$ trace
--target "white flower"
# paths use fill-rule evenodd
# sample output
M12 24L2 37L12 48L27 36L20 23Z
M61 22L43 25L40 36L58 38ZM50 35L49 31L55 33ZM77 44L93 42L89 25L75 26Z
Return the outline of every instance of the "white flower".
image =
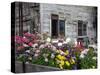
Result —
M75 48L77 45L77 41L78 40L74 39L74 42L75 46L74 44Z
M36 53L39 53L40 51L41 50L36 50Z
M67 38L66 41L68 43L72 40L69 38Z
M48 57L49 54L45 54L44 52L43 56L44 58Z
M45 46L52 45L49 43L45 43Z
M45 62L48 62L48 60L49 59L45 58Z
M85 57L83 53L82 55L81 53L80 58L84 58Z
M41 44L43 45L40 45L39 49L40 47L40 49L44 48L44 44Z
M58 43L58 40L52 40L52 43Z
M66 40L65 42L64 40L63 44L67 44Z
M95 60L98 58L96 57L91 58Z
M87 53L89 50L90 49L85 49L80 53L83 54L87 54Z
M52 58L56 57L55 56L52 52L51 57Z
M26 44L23 44L24 47L30 47Z
M52 46L52 50L55 51L58 49L54 46Z
M30 53L30 50L27 50L24 52L29 53Z
M48 37L46 40L47 42L51 42L51 38Z
M37 57L40 55L37 53L35 53L34 56Z
M39 45L36 43L31 46L34 48L38 46Z
M62 46L62 43L60 42L59 41L58 46Z

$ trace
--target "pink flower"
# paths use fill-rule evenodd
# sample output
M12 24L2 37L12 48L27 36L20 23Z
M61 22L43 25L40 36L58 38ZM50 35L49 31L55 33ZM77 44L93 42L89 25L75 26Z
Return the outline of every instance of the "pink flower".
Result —
M32 34L28 32L23 34L25 35L24 36L28 37L32 37Z
M28 43L30 41L25 37L23 37L22 40L23 42Z
M15 38L15 42L19 44L24 42L22 42L22 37L21 36L17 36L16 34Z
M30 46L32 46L34 44L31 42L27 44Z

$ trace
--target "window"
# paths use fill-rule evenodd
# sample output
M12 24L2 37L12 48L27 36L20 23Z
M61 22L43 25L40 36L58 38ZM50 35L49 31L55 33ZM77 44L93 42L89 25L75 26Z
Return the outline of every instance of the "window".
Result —
M52 23L51 28L51 32L53 33L51 33L53 38L56 38L58 35L58 15L52 14L51 17L51 23L52 21L51 25Z
M59 20L59 16L55 14L52 14L51 17L51 34L53 38L55 38L59 36L59 34L64 36L65 34L65 20Z
M80 20L78 20L78 36L86 36L87 34L87 22L84 22Z
M63 20L59 20L59 34L64 35L65 35L65 21Z

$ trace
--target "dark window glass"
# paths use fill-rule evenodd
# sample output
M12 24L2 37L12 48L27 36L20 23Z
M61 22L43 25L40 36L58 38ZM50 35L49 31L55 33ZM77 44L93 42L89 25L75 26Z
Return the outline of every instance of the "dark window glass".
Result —
M63 20L59 20L59 33L63 35L65 34L65 21Z
M86 34L87 32L87 23L84 22L79 20L78 23L78 36L84 36L88 34Z

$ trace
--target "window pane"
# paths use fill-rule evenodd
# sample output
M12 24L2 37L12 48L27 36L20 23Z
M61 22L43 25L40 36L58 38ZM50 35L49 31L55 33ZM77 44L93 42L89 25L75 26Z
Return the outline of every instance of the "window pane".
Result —
M82 21L78 20L78 36L82 36L82 24L83 22Z
M60 20L59 23L59 33L63 35L65 34L65 21L64 20Z
M86 31L83 31L83 35L86 35Z
M78 29L78 36L82 36L82 29Z

